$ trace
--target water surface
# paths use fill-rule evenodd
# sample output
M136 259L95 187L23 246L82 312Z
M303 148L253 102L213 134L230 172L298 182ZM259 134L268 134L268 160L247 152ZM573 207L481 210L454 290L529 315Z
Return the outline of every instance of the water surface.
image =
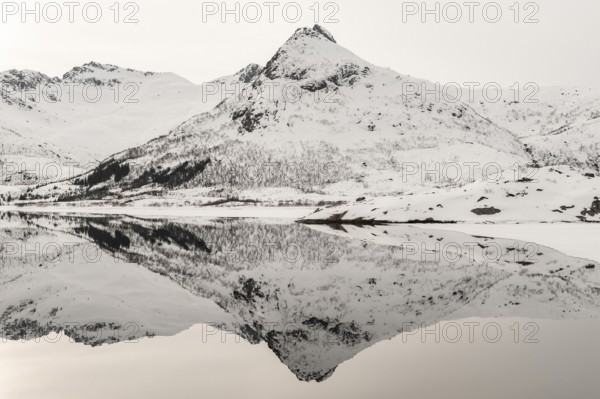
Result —
M594 354L600 307L599 263L528 241L466 234L435 226L304 226L281 220L253 219L143 219L134 217L99 215L50 215L12 212L1 214L0 318L3 342L0 346L0 393L7 397L80 397L78 389L91 389L91 397L121 396L136 397L197 397L202 393L274 397L362 397L375 394L387 398L409 393L423 397L558 397L572 391L587 397L600 387L591 373L600 362Z

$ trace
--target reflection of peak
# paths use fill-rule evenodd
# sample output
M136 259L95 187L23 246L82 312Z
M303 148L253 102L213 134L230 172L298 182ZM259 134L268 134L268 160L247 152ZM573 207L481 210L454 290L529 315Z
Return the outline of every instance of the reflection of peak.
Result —
M338 359L334 356L329 356L328 359L322 359L323 351L319 350L315 352L310 346L319 348L324 343L316 340L312 337L304 329L285 328L281 330L272 329L255 321L254 326L246 324L242 324L235 332L252 344L258 344L263 341L267 343L268 346L276 355L300 381L304 381L308 382L312 381L321 382L329 378L335 371L339 363L346 359Z
M324 370L320 372L303 373L299 370L289 369L297 376L299 380L309 382L311 381L322 382L326 380L333 375L337 368L337 367L328 370Z

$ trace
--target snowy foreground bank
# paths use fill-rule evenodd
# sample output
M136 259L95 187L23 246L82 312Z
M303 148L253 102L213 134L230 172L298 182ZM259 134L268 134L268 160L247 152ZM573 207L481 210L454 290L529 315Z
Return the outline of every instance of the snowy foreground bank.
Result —
M268 218L296 220L310 213L315 208L299 207L263 207L257 206L251 207L247 206L233 207L152 207L100 206L57 206L49 205L47 206L0 206L0 212L20 212L66 214L120 215L137 217L150 219L155 218L192 218L196 217L211 218Z
M584 175L568 167L548 167L537 170L535 174L517 179L512 178L511 172L506 172L499 179L474 182L463 187L450 190L433 190L429 192L397 197L359 198L353 203L319 209L300 220L306 223L449 223L459 222L476 223L545 222L600 222L600 177L590 174Z

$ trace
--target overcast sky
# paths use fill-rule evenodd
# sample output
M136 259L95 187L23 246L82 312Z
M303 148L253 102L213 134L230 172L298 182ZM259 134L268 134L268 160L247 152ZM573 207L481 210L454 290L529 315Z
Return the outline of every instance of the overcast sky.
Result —
M343 0L334 5L325 0L318 3L318 21L333 34L340 44L372 63L393 69L401 73L441 82L497 82L508 87L514 83L534 82L540 85L577 85L600 86L600 53L598 49L600 3L596 0L545 0L532 3L526 0L519 3L517 16L512 5L518 0L499 0L483 11L486 0L471 8L458 0L462 17L456 24L443 19L457 19L457 7L444 6L448 1L440 2L440 22L436 23L434 14L423 23L421 12L397 0ZM279 47L298 27L315 24L314 0L295 0L303 14L299 22L293 22L296 8L289 4L285 19L282 5L292 2L284 1L274 7L273 22L269 22L269 8L263 0L256 1L264 14L257 24L243 19L244 1L240 2L241 21L237 24L231 14L224 24L218 9L216 15L203 14L203 7L211 7L198 0L137 0L139 11L123 0L119 5L118 23L114 23L115 13L109 8L117 0L96 0L102 11L102 18L95 24L85 21L83 13L84 0L73 10L74 23L69 23L69 8L57 0L63 15L57 23L35 22L35 15L26 15L27 19L23 24L21 1L16 2L17 14L3 1L4 9L0 18L0 69L33 69L55 76L91 60L144 70L176 73L196 83L233 73L252 61L264 65ZM47 7L46 17L53 20L56 15L56 8ZM497 8L498 3L503 14L498 23L487 22L495 19ZM256 17L256 8L246 6L246 17ZM90 5L85 16L91 20L95 18L95 9ZM138 23L123 23L124 18L132 13ZM227 1L228 8L233 9L235 1ZM434 1L428 1L429 8L434 9ZM27 1L32 9L35 2ZM221 0L215 4L220 9Z

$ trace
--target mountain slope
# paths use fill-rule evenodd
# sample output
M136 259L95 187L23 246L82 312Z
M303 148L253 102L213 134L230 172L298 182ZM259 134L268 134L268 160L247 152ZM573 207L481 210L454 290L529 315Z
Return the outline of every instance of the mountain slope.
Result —
M0 185L21 186L32 185L51 180L59 180L73 177L83 172L78 161L70 157L54 145L25 136L0 126Z
M196 85L172 73L153 73L121 68L113 65L91 62L75 68L65 73L62 78L51 78L39 72L13 70L0 73L0 81L2 97L0 103L0 127L17 132L29 141L41 141L42 148L48 143L56 153L80 163L82 168L88 170L97 165L97 161L122 150L142 144L197 114L212 108L223 99L219 96L206 94L207 88L217 84L225 87L234 86L262 69L253 64L235 74L201 85ZM30 165L26 153L29 151L24 144L23 157L19 162ZM13 151L10 155L14 158L20 155ZM9 154L0 152L0 158Z
M249 189L284 187L304 192L319 192L330 195L343 193L368 192L380 195L401 192L409 186L429 184L416 177L407 182L401 178L405 162L440 164L455 162L485 164L493 161L505 169L516 163L527 164L530 160L525 148L513 134L493 123L464 103L423 103L418 95L404 95L406 84L427 83L368 63L336 43L332 36L321 27L298 29L238 96L227 98L212 110L192 118L169 133L142 146L125 151L105 160L101 166L62 190L71 190L71 196L92 196L121 195L141 188L157 190L210 186L217 195L235 195ZM285 167L274 176L268 176L261 170L257 175L243 176L253 166L263 167L269 163ZM230 165L241 167L243 171L232 171ZM483 174L481 168L476 169L474 178Z
M516 93L506 89L498 102L486 101L482 92L476 93L474 108L503 127L518 135L529 148L534 159L541 166L568 165L600 172L600 88L535 87L531 86L527 92ZM488 96L494 97L495 93Z

